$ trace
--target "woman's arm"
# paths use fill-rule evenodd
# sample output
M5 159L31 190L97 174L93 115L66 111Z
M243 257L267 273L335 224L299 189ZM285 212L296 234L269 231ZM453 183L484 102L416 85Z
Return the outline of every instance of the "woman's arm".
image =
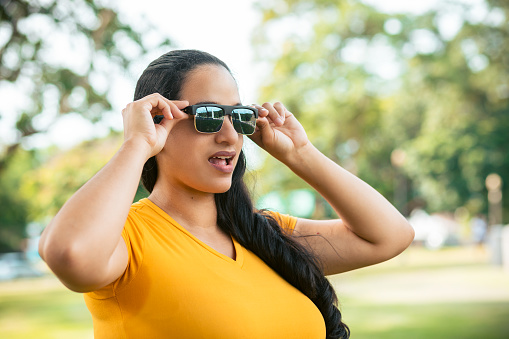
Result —
M331 205L341 218L340 220L317 221L302 219L298 219L294 232L295 236L307 245L311 246L314 252L318 254L322 262L326 274L334 274L378 263L389 259L397 255L409 246L413 239L414 233L412 228L401 214L380 194L370 186L354 175L342 168L322 154L313 145L308 144L286 163L292 170L320 193Z
M254 141L286 165L315 189L329 202L342 219L319 221L314 220L298 219L293 235L301 242L310 248L320 259L326 274L335 274L385 261L402 252L412 242L414 234L413 230L406 220L385 198L370 186L329 159L315 148L309 141L303 129L294 116L279 103L272 105L266 103L262 106L267 110L260 114L261 120L258 124L259 131L253 137ZM277 118L282 119L278 123Z
M160 151L174 122L173 117L183 119L188 116L178 109L187 106L187 102L171 102L158 94L154 94L130 104L123 110L124 124L124 142L120 149L106 165L68 200L43 232L39 246L39 253L53 271L66 286L74 291L83 292L91 291L106 285L119 277L127 266L128 254L121 233L138 186L143 166L146 160ZM151 117L155 114L163 114L165 118L160 125L154 125Z

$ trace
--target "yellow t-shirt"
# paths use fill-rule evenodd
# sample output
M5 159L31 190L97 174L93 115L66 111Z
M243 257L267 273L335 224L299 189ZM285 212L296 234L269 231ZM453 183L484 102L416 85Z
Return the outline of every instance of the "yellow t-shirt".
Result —
M99 290L85 294L85 301L92 315L95 339L162 338L236 338L249 339L290 338L325 338L325 325L322 315L311 300L283 279L254 254L233 240L236 253L236 261L218 252L195 237L149 200L143 199L132 205L122 236L128 248L129 258L126 270L118 280ZM297 219L277 214L285 228L293 229Z

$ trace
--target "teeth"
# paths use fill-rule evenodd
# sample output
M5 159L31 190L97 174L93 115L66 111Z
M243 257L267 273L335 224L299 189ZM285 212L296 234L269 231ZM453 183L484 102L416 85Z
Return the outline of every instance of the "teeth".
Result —
M217 157L213 157L213 158L224 159L229 159L232 157L228 157L218 156Z

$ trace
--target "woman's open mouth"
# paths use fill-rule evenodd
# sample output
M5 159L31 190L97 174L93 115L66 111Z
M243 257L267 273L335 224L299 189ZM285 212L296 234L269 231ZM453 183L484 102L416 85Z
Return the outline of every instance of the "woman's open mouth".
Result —
M233 172L234 168L233 163L233 159L236 155L235 152L229 152L221 151L223 152L218 152L213 155L208 160L211 165L215 168L222 172L226 173L230 173Z

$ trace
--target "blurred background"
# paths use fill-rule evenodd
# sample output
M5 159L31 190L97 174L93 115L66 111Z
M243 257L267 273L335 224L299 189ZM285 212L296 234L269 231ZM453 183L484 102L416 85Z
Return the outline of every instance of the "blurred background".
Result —
M121 109L132 100L136 80L150 61L172 48L197 48L213 53L230 65L239 84L243 103L281 101L300 119L313 143L326 155L376 188L407 217L417 233L414 244L400 256L380 265L330 277L338 294L341 310L354 338L509 338L509 228L502 226L509 221L509 2L502 0L399 1L351 0L194 0L184 1L0 0L0 338L93 338L91 319L81 295L66 290L50 273L37 255L38 235L70 195L108 161L122 143ZM294 174L249 142L245 145L251 175L247 177L258 207L267 207L307 219L336 217L330 206ZM135 200L147 195L141 186Z

